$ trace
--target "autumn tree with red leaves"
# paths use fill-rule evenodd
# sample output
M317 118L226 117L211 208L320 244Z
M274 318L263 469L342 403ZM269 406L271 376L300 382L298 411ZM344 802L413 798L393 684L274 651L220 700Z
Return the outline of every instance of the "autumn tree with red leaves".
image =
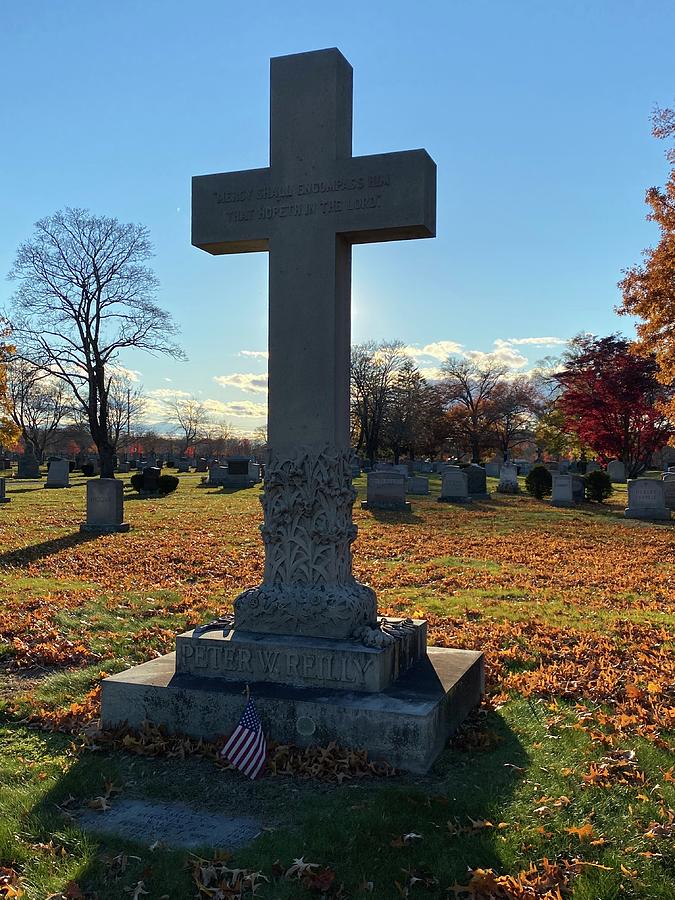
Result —
M623 294L623 305L619 312L636 316L640 320L637 329L641 347L648 352L653 352L659 365L658 377L665 384L671 384L675 379L675 109L657 109L652 120L654 136L660 139L673 140L674 146L665 154L673 167L664 189L653 187L646 192L646 202L651 209L647 219L657 224L660 230L660 240L656 247L644 251L644 264L634 266L626 270L624 279L618 284ZM675 401L671 399L670 414L675 420Z
M634 344L618 335L600 338L583 335L573 339L570 352L566 356L566 369L554 375L562 390L557 402L564 415L566 427L577 435L581 442L588 445L604 462L616 457L624 463L628 477L635 477L645 470L653 453L663 447L675 431L665 411L666 405L672 398L672 390L658 381L659 367L653 356L638 355Z

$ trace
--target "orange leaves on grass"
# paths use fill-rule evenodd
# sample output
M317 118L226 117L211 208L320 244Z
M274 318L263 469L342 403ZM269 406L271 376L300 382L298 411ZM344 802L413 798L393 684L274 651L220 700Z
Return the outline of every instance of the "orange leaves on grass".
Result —
M569 895L570 886L573 878L580 871L581 865L577 862L550 863L545 857L540 863L530 865L528 869L522 871L515 875L497 875L493 869L475 868L471 873L470 881L465 885L454 885L450 890L460 900L467 898L474 900L536 900L561 900Z
M16 870L10 867L0 866L0 898L18 898L24 896L24 891L20 883L20 879Z
M98 685L85 695L81 701L75 702L65 709L59 710L50 710L42 708L32 715L29 720L32 724L37 724L49 731L57 732L74 733L80 732L82 728L100 717L100 699L101 689ZM106 677L104 672L101 677Z
M89 664L101 658L95 654L83 643L70 641L53 630L46 633L25 635L23 639L16 636L12 641L12 646L14 651L13 660L14 665L18 668L42 667L47 668L67 666L71 667Z

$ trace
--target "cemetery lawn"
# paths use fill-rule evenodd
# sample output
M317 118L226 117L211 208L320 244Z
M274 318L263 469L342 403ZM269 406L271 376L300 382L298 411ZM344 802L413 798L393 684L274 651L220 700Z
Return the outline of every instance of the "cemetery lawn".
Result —
M412 497L412 514L354 512L359 531L354 572L376 589L383 613L428 618L431 643L485 650L487 662L487 700L426 776L334 778L337 763L321 766L323 779L270 775L255 783L184 746L155 754L148 739L125 750L92 736L100 678L173 649L175 635L228 609L239 591L261 580L260 488L231 492L200 487L198 475L181 475L178 492L163 499L139 499L129 491L124 513L132 532L101 537L79 534L86 479L75 475L70 489L45 491L40 483L8 479L9 503L0 509L0 898L186 898L214 896L197 888L202 876L190 852L94 835L78 828L78 813L135 798L184 802L198 809L259 818L265 830L250 846L234 851L226 866L262 874L258 898L363 897L543 898L672 900L675 890L675 526L622 520L625 487L606 504L563 510L524 496L500 496L468 508L436 503L439 481L433 476L431 497ZM212 861L216 854L206 846L196 856ZM300 858L314 869L290 868Z

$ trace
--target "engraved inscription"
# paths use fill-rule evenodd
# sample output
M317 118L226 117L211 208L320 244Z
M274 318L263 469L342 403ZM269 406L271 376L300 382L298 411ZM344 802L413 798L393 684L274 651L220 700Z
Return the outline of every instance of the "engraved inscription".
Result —
M224 206L224 217L228 224L312 216L323 216L347 212L381 208L383 204L383 190L389 188L392 180L390 174L374 174L374 175L296 183L251 189L212 192L216 204Z
M272 680L276 677L341 683L347 685L363 684L367 673L374 664L373 659L365 659L357 655L353 657L344 654L292 651L285 653L274 650L241 648L231 644L217 644L204 641L199 643L183 641L178 644L179 669L205 675L209 673L216 676L220 673L239 675L243 678L262 673Z

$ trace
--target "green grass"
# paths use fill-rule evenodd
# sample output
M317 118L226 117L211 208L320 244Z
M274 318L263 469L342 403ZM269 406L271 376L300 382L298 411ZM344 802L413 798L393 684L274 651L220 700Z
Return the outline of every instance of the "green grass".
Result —
M232 864L259 870L272 879L276 860L286 867L299 857L334 869L344 897L400 897L413 874L437 883L409 888L409 896L447 897L450 885L468 881L467 869L481 867L512 875L543 859L584 861L570 894L575 900L670 900L675 894L674 840L644 837L650 825L675 806L675 784L663 776L674 763L670 751L629 732L615 735L615 750L632 750L645 782L600 787L585 783L582 776L609 751L583 724L592 704L518 697L479 714L473 730L486 749L471 748L470 738L446 749L428 776L346 781L342 786L298 778L266 777L254 784L204 758L146 758L118 751L78 751L71 737L30 726L27 719L39 708L59 710L82 698L99 681L101 671L113 672L167 650L176 633L229 607L237 592L259 578L261 561L259 489L231 492L204 490L197 475L182 475L178 492L162 499L130 500L125 507L133 532L84 542L79 536L86 479L76 475L67 491L46 491L38 484L9 481L10 503L0 511L0 613L22 622L23 637L42 633L85 646L94 658L79 665L27 666L0 623L0 865L17 869L26 899L43 900L75 881L87 897L108 900L130 897L140 880L152 900L196 897L185 852L85 834L77 825L77 814L111 782L120 790L111 797L177 800L201 809L258 816L266 829L254 843L234 854ZM624 523L625 487L607 505L562 511L524 497L496 497L469 510L435 503L441 480L432 476L430 497L413 497L413 515L354 513L361 535L356 547L356 565L376 585L381 605L405 614L413 610L472 626L513 628L514 641L529 651L519 629L526 622L576 633L615 634L626 622L653 629L646 645L672 641L675 622L675 528ZM313 896L295 881L275 880L255 895L270 900ZM508 662L510 672L537 665L537 650L524 661ZM568 830L589 824L593 830L589 841ZM365 478L355 483L363 496Z

